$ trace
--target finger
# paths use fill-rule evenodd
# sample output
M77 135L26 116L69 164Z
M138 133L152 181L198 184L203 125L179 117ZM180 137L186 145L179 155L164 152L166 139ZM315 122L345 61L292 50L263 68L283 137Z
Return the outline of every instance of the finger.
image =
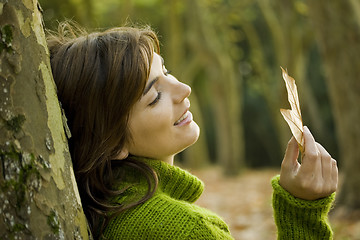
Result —
M322 174L318 172L321 171L321 159L319 150L317 148L316 143L309 129L305 125L304 130L304 141L305 149L304 156L302 160L302 169L306 172L314 172L314 171L319 174Z
M299 149L298 144L295 138L293 136L289 141L287 147L282 164L283 167L293 167L295 164L295 167L298 163L297 160L299 152Z
M332 168L332 180L334 188L333 191L336 191L338 184L338 171L337 162L336 160L332 158L331 160Z
M318 149L320 153L321 161L322 175L323 179L327 182L331 182L332 180L332 165L331 156L321 144L317 143L316 142L317 149Z

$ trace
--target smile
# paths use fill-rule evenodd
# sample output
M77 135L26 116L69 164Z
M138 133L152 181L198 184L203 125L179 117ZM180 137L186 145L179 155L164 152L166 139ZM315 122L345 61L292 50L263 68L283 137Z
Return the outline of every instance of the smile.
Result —
M180 126L188 123L192 121L192 114L188 111L180 117L181 118L177 120L174 124L174 126L179 125L180 125Z

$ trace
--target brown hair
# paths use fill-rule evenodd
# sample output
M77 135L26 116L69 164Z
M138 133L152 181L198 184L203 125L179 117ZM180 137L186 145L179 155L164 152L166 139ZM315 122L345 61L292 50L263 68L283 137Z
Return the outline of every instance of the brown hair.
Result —
M89 34L72 24L66 22L60 24L58 34L51 33L48 39L52 71L58 90L58 96L67 117L72 136L69 140L69 146L75 173L84 209L94 235L98 236L104 228L110 219L126 209L144 202L151 197L157 186L157 177L154 171L146 165L129 158L120 161L115 158L121 151L125 143L131 139L128 124L129 113L142 94L149 74L154 50L159 53L159 44L156 34L148 28L143 29L126 27L109 29L103 32L96 32ZM138 170L147 178L149 187L147 195L138 201L129 205L116 204L110 200L126 189L114 190L115 183L118 178L114 169L123 167L121 166L129 166Z

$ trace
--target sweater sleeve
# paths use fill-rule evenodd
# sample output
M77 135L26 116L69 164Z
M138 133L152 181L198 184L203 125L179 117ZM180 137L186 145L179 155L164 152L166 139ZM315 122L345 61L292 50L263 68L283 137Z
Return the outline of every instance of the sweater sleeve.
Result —
M273 205L275 222L278 230L278 240L299 239L297 240L308 239L332 239L333 234L327 218L332 203L335 198L335 193L334 193L328 197L312 201L300 199L293 196L279 185L280 176L275 176L271 181L273 189L274 189L272 203Z

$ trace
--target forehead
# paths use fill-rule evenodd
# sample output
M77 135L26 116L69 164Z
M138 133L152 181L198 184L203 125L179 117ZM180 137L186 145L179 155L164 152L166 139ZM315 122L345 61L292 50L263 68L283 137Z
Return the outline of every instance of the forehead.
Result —
M149 77L147 81L152 81L150 80L154 78L160 73L158 72L162 70L162 66L164 63L164 59L158 54L154 52L151 66L150 71Z

